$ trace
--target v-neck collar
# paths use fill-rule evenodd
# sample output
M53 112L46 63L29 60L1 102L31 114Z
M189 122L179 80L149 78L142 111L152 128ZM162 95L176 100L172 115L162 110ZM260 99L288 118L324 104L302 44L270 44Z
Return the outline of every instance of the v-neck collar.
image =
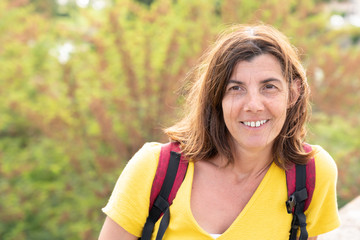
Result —
M237 225L257 201L268 184L269 180L273 174L276 163L272 162L269 168L252 196L243 209L234 221L225 232L216 239L221 239L222 236L226 236L227 232L231 231L235 224ZM185 185L188 187L185 191L186 201L187 206L185 207L187 214L191 219L197 229L204 234L209 236L210 238L214 238L199 225L194 216L191 209L191 199L192 187L194 175L194 162L190 161L187 172L189 178L185 180L191 182Z

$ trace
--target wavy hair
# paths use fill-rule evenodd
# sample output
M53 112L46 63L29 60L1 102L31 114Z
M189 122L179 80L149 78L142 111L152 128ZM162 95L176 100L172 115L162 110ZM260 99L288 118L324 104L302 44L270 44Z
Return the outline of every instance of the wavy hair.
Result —
M200 63L191 74L192 82L187 95L183 118L174 125L164 130L171 140L180 142L183 153L189 159L194 161L207 160L219 154L227 159L229 164L234 162L234 155L228 140L230 134L224 122L222 104L226 86L237 63L241 61L248 61L257 56L264 54L271 54L278 60L282 68L284 78L288 81L289 91L289 98L292 103L288 108L285 122L280 133L275 140L272 148L273 159L277 165L284 169L290 167L291 163L305 164L313 154L312 152L306 153L303 148L306 132L305 126L310 112L309 97L309 89L305 71L299 60L297 49L291 45L287 37L273 27L266 25L236 25L220 35L214 45L205 53ZM298 93L294 94L293 84L297 83ZM296 95L298 99L291 99Z

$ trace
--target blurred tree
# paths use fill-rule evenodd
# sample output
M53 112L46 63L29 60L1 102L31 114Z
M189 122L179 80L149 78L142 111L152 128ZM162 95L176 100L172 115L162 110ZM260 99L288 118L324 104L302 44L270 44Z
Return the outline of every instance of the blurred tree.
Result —
M145 4L149 6L155 1L153 0L134 0L137 2Z
M28 0L23 2L29 2L35 7L35 11L39 13L44 14L48 17L55 17L57 14L59 7L56 0Z
M118 175L125 162L145 141L165 139L160 130L161 125L169 123L178 98L174 91L205 47L213 30L209 26L215 25L215 20L211 20L211 6L204 12L199 10L206 1L195 3L186 2L173 6L165 1L152 4L151 9L128 0L101 12L90 9L78 9L77 13L64 18L54 17L39 10L36 2L18 5L6 0L0 4L4 16L0 21L1 63L0 69L4 74L2 80L1 110L4 116L1 120L1 155L0 174L9 180L0 184L1 198L0 239L95 239L101 225L102 217L99 210L104 204L113 186L114 176ZM208 18L207 25L202 24Z

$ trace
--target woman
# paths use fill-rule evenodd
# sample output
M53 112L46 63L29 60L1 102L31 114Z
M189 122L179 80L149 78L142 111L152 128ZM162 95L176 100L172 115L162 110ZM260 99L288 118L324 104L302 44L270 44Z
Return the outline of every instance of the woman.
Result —
M285 171L292 163L305 164L311 157L315 157L316 175L316 183L311 203L305 214L307 218L307 229L310 239L316 239L318 235L330 231L339 226L335 188L337 175L336 165L328 153L319 146L312 146L313 151L306 153L302 147L305 139L305 125L308 115L308 103L309 91L304 70L294 49L283 34L271 27L263 25L249 26L235 26L228 32L222 35L200 64L188 97L185 117L179 122L164 131L172 141L180 142L182 153L190 160L186 176L170 208L171 216L169 226L164 235L165 239L288 239L292 215L287 213L284 204L287 199ZM107 206L103 210L107 215L99 239L136 239L141 236L142 229L148 214L150 192L157 165L161 145L157 143L148 143L131 159L121 175Z

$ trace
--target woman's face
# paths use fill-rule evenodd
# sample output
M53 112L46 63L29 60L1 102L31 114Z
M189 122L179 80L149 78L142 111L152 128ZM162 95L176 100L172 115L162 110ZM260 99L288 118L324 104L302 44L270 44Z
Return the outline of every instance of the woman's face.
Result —
M241 61L235 67L226 88L225 94L222 103L223 115L225 123L235 147L237 152L253 150L259 151L271 148L275 139L279 134L285 122L288 103L289 90L287 82L283 77L281 65L277 59L271 54L263 54L253 58L249 61Z

